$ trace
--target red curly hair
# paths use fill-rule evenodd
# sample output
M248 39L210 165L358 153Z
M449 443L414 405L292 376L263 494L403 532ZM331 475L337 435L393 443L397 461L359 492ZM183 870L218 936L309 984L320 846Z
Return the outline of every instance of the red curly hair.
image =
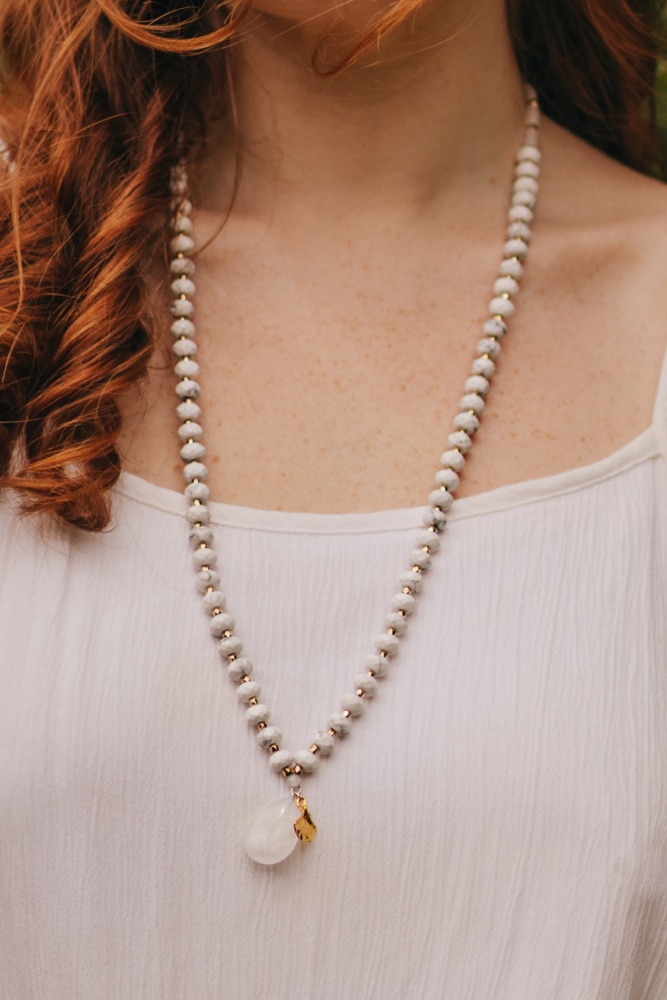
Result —
M110 518L109 490L121 471L116 444L121 425L118 398L143 378L157 337L145 310L144 269L169 210L168 177L180 146L193 157L203 148L212 84L229 98L220 52L239 31L247 0L232 3L130 0L3 0L0 16L0 119L13 169L0 171L0 485L17 491L24 512L46 512L71 525L93 531L104 529ZM625 163L647 173L660 174L655 105L655 76L659 48L659 3L646 0L507 0L510 29L522 73L537 89L543 110L555 121ZM396 0L344 64L360 56L422 1ZM224 14L223 26L213 31L211 17L217 11Z

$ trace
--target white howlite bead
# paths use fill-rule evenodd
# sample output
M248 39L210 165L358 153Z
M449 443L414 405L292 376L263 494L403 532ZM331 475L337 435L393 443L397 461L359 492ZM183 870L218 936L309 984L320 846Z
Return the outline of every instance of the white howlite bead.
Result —
M464 468L466 459L465 456L458 451L453 449L451 450L446 450L440 457L440 461L443 466L453 469L455 472L459 472ZM470 378L466 384L467 389Z
M378 652L384 652L389 656L393 656L398 652L399 646L399 640L397 636L386 633L383 633L375 639L375 646ZM421 552L418 554L422 557L425 556L430 559L426 553Z
M479 394L474 393L464 395L460 400L459 405L462 411L466 411L473 410L476 416L478 417L484 412L485 405L484 399Z
M489 359L483 358L476 358L473 362L471 368L473 375L480 375L488 380L492 377L496 370L494 362Z
M340 713L333 713L329 719L329 727L335 731L338 735L343 736L348 734L351 729L351 722L349 718Z
M188 420L198 420L201 415L201 409L199 405L192 400L188 399L177 405L176 412L179 419L183 421Z
M476 349L478 354L487 354L494 360L501 354L501 345L493 339L484 337L477 342ZM485 394L488 389L488 384L486 390L481 394ZM466 383L466 390L468 387L468 383Z
M225 597L222 592L216 590L204 595L202 599L203 608L210 613L216 608L223 609L225 605Z
M532 126L539 126L541 122L541 115L539 106L535 105L527 107L525 119L527 125ZM537 100L537 94L533 95L529 95L529 100Z
M178 318L190 318L194 313L194 306L192 302L188 300L178 299L171 305L170 309L173 315Z
M257 741L262 748L268 748L271 744L275 744L279 746L283 738L283 733L280 728L273 726L268 726L257 733Z
M271 755L269 759L270 766L274 771L278 772L292 765L294 761L294 759L292 751L286 750L279 750Z
M233 616L224 612L211 618L209 624L210 630L212 635L218 638L222 637L223 633L226 631L233 631L235 623Z
M466 432L458 430L453 432L448 435L448 442L452 447L460 450L461 452L466 453L470 448L472 444L472 440Z
M372 654L367 657L365 663L366 669L373 672L377 676L382 677L386 676L389 668L389 658L376 654Z
M534 163L539 163L541 159L541 151L536 146L528 145L524 145L519 150L516 156L516 160L519 162L526 161L531 161Z
M172 170L170 182L170 190L173 196L184 196L187 192L187 180L183 169L179 167L174 167Z
M492 318L484 322L483 331L486 335L500 339L506 335L508 331L506 324L500 319Z
M174 371L177 376L194 379L198 378L200 374L200 365L196 362L190 359L181 359L174 367Z
M431 562L431 555L418 549L411 551L410 555L411 565L415 565L419 567L422 572L426 572L430 568Z
M463 430L469 435L475 434L479 427L479 420L476 415L466 412L459 412L454 419L454 425L457 430Z
M217 571L209 568L205 570L203 569L196 574L196 584L199 591L203 593L210 587L217 588L220 584L220 576Z
M531 192L537 194L539 190L539 183L534 177L524 176L520 176L514 181L513 190L515 191L526 190Z
M511 300L505 299L501 297L495 297L490 302L488 307L489 311L492 315L499 315L505 318L512 316L515 310L515 307Z
M385 615L384 624L386 628L391 628L399 635L404 634L407 629L407 618L397 612L391 612Z
M199 442L186 442L180 450L181 459L187 462L199 460L203 459L206 454L206 449L204 445Z
M438 551L440 547L440 538L437 533L428 530L424 530L417 533L416 543L417 547L428 546L430 552L434 553Z
M523 274L524 266L520 261L513 258L508 258L501 261L499 268L501 275L507 275L519 280Z
M213 542L214 538L213 533L209 527L203 524L201 525L193 525L189 533L189 540L196 546L202 543L209 545Z
M181 214L186 216L190 216L192 212L192 204L189 199L184 198L172 204L172 211L177 211Z
M186 338L178 338L173 344L172 350L175 355L182 358L194 356L197 351L197 344L193 340Z
M185 495L188 499L193 500L207 501L209 498L210 491L208 486L204 483L200 482L190 482L185 488Z
M443 486L451 493L457 490L461 481L453 469L449 468L444 469L438 469L435 475L435 486Z
M183 275L171 282L171 289L174 295L185 295L190 296L195 295L196 287L192 280Z
M255 681L250 680L240 684L236 691L238 700L242 702L248 702L250 699L259 697L261 693L261 686Z
M357 675L354 680L355 689L359 689L363 690L366 697L373 697L376 693L378 688L378 684L375 678L369 674L367 673Z
M245 713L245 717L248 722L254 725L261 722L268 722L271 716L271 711L267 706L259 702L258 704L249 706ZM238 661L233 661L234 663Z
M184 476L187 482L190 482L194 479L206 480L208 473L207 467L201 462L194 461L185 465L183 471Z
M185 379L177 383L175 390L180 399L196 399L200 395L201 387L197 381L190 379Z
M304 773L311 773L315 771L319 762L317 756L306 749L298 750L294 755L294 762L299 765L301 769Z
M535 179L539 178L540 170L539 166L531 161L524 161L519 163L514 174L517 178L524 177L529 177Z
M341 699L341 706L344 711L348 711L354 717L360 716L363 712L364 708L363 701L354 693L346 693Z
M184 317L180 317L171 324L171 332L174 337L179 337L183 336L191 338L195 333L195 327L191 320Z
M425 527L435 527L438 532L443 531L447 520L444 512L437 508L429 508L423 513L422 522Z
M402 586L409 586L415 593L419 593L421 591L423 583L422 577L419 572L412 570L407 570L400 574L399 581Z
M233 636L221 639L218 645L218 650L221 656L229 656L231 653L237 656L242 652L243 646L243 641L237 636Z
M522 222L513 222L507 227L506 235L508 239L518 239L522 240L527 244L529 243L532 236L532 231L529 226Z
M529 225L533 222L534 214L531 208L525 204L519 203L515 203L509 212L509 220L512 222L522 222Z
M170 248L173 254L180 253L189 254L194 250L195 244L192 238L184 233L180 233L170 241Z
M179 212L172 218L171 227L174 232L190 235L193 233L193 224L189 216Z
M207 547L203 549L196 549L192 554L192 559L194 564L197 569L207 565L213 567L217 565L217 555L213 549Z
M535 208L537 199L535 194L533 192L525 190L514 191L512 198L512 206L524 206L531 210ZM516 220L519 221L527 221L525 220Z
M494 286L494 293L499 296L505 293L512 295L516 295L519 291L519 285L511 276L503 276L495 281Z
M313 743L319 747L319 751L322 756L328 756L332 751L334 747L334 738L327 731L318 731L313 739Z
M505 231L508 240L521 240L529 244L533 231L527 223L519 220L510 223ZM530 198L534 200L535 196L526 191L520 191L514 196L516 207L530 205Z
M188 421L179 426L178 431L178 435L181 441L185 442L191 438L198 441L203 435L203 429L199 424L193 421Z
M177 275L186 275L191 276L195 271L195 265L193 261L188 258L182 257L184 258L173 258L170 263L170 269L172 274Z
M504 245L503 249L505 257L516 257L522 260L528 255L529 249L527 243L520 239L509 239Z
M431 491L428 500L430 506L437 507L445 512L450 509L453 503L453 496L448 491L441 489Z
M393 595L391 607L396 611L402 611L409 615L415 611L416 607L416 598L412 595L401 592Z
M301 784L301 778L300 774L295 774L293 773L288 775L285 779L288 787L293 788L300 788Z
M251 677L253 671L253 663L244 657L238 657L228 663L227 670L229 677L234 681L239 682L243 676ZM246 718L248 718L250 707L246 713Z
M186 510L186 518L191 524L195 524L198 521L204 524L208 524L210 520L210 512L205 504L193 504Z

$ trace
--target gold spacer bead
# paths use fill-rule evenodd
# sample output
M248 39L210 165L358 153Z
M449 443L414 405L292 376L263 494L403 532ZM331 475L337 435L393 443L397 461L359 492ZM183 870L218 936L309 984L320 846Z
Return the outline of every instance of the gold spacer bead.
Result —
M294 774L301 774L302 770L301 766L297 763L292 770L293 775Z
M267 723L263 721L262 721L258 723L257 724L257 730L261 730L267 727Z
M271 744L270 744L268 748L267 748L270 753L273 754L279 750L279 746L277 744L273 743Z
M202 571L208 571L210 570L210 566L208 565L204 565L200 567L201 572Z
M213 616L217 616L222 613L222 610L217 607L211 610L213 611L211 612Z
M229 630L225 630L222 634L224 638L227 638L232 637L233 633Z
M319 752L320 750L319 746L316 744L312 744L308 749L311 753L315 754Z
M203 549L207 548L207 544L205 542L201 542L197 545L199 549Z
M239 684L241 684L247 682L251 679L250 678L249 676L244 674L241 678L240 677Z
M252 706L252 705L256 705L259 703L257 697L253 697L249 700L248 704Z
M402 592L405 594L410 595L412 592L410 588L406 586L402 588Z
M412 567L412 571L417 572L421 571L420 570L420 567L416 565L413 565Z
M237 658L236 654L232 653L230 653L227 658L230 663L234 662Z
M365 691L361 688L357 688L355 692L356 695L361 698L365 696Z
M336 737L337 734L335 730L331 728L330 727L327 731L329 736L334 737Z
M387 628L387 633L392 636L396 634L396 632L394 628L389 628L388 630Z
M345 709L342 714L347 718L350 718L352 714L349 709Z
M206 587L205 593L210 593L214 592L214 588L210 585Z

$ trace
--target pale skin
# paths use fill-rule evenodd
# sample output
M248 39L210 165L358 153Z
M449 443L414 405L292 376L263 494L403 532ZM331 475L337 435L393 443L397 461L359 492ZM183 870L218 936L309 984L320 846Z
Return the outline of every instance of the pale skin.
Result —
M354 70L324 80L310 70L310 55L319 34L330 36L330 51L344 52L380 4L358 0L324 11L321 0L264 0L257 4L238 51L237 92L239 121L244 137L244 173L237 201L224 227L198 257L196 306L205 430L212 499L257 508L305 512L339 513L424 506L469 369L500 259L514 156L523 135L522 85L507 33L503 0L443 0L426 6ZM467 496L597 462L648 428L667 335L667 187L618 164L546 119L542 131L542 179L530 255L491 395L457 495ZM165 488L182 491L173 374L162 347L142 392L125 401L121 451L125 469ZM223 135L214 135L201 182L194 193L196 233L199 245L215 233L228 207L233 164ZM162 310L165 292L155 284L153 299Z

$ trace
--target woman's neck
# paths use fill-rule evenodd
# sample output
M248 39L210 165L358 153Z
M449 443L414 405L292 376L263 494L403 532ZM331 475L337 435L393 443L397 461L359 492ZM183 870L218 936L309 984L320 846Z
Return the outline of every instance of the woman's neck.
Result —
M476 4L468 0L450 0L434 9L428 2L359 64L331 77L313 69L313 52L323 36L328 40L322 57L331 67L351 49L363 30L342 20L340 8L308 20L307 11L288 19L253 11L234 54L235 98L243 165L242 179L234 211L246 217L299 227L316 216L321 223L342 218L414 214L450 203L453 214L474 211L474 204L461 204L468 191L473 199L493 185L500 165L513 156L523 129L523 92L507 28L504 0ZM214 132L198 198L199 204L221 212L227 208L234 172L234 158L228 137Z

